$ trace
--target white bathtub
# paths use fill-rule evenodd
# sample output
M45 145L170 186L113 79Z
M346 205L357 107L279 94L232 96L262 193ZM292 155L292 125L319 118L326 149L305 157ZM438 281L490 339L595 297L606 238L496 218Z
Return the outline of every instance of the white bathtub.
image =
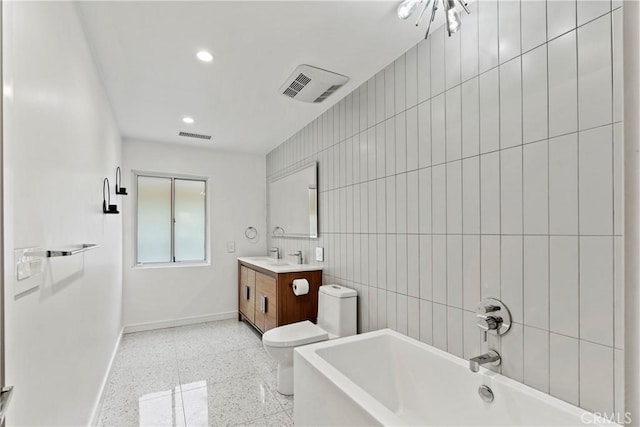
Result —
M318 425L329 426L350 425L488 426L553 426L616 425L574 406L483 368L476 374L469 370L467 361L388 329L296 348L294 356L294 421L297 426ZM494 394L494 401L488 404L480 398L477 388L482 385L490 387Z

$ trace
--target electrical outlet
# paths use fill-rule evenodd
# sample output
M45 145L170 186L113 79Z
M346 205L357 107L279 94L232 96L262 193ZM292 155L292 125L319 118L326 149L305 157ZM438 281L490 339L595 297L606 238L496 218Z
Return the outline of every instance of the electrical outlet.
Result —
M229 253L234 253L236 249L235 246L235 241L228 241L226 245L227 251Z
M315 254L315 260L319 262L323 262L324 260L324 248L320 247L316 247Z

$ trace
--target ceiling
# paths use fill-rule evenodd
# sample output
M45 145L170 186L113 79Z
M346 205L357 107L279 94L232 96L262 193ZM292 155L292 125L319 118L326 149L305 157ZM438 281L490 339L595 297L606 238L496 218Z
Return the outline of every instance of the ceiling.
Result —
M425 25L417 29L411 21L401 21L394 15L398 1L217 1L201 2L159 1L79 2L78 6L87 37L123 137L265 154L295 133L424 37ZM350 81L322 104L311 104L295 101L280 94L277 90L299 64L308 64L349 76ZM211 141L195 140L178 136L179 131L211 134ZM199 62L194 55L201 49L209 50L216 58L210 63ZM183 116L192 116L196 122L189 125L182 122Z

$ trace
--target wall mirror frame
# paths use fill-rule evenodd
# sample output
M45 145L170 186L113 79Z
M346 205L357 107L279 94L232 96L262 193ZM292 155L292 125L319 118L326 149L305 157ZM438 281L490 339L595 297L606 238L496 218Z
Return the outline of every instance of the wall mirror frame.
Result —
M314 161L270 179L268 188L269 194L268 219L272 237L293 238L318 238L318 197L317 174L317 162Z

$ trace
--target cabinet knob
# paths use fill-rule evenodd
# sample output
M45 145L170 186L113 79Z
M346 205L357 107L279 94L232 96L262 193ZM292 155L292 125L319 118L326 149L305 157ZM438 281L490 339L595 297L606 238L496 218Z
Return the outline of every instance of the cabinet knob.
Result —
M250 299L250 287L247 285L245 285L245 299L248 300Z

